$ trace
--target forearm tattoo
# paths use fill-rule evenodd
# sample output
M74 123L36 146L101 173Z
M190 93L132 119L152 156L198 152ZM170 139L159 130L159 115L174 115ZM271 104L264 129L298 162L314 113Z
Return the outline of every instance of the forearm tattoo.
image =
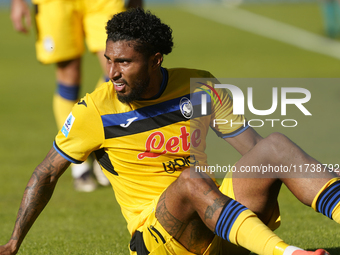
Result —
M69 162L65 161L61 164L56 163L56 156L59 155L55 150L51 150L48 154L44 161L36 168L31 177L26 187L20 207L17 216L15 228L13 234L11 238L13 240L18 240L21 242L38 216L47 204L51 197L57 181L61 174L65 171L69 164Z

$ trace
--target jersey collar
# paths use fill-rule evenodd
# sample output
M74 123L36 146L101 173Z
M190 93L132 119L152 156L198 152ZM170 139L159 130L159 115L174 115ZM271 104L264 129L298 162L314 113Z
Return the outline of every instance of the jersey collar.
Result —
M160 89L156 95L150 98L146 99L142 99L142 98L138 100L143 100L143 101L147 100L151 100L159 98L162 94L166 88L168 81L168 72L165 68L161 67L161 71L163 76L162 82L160 88Z

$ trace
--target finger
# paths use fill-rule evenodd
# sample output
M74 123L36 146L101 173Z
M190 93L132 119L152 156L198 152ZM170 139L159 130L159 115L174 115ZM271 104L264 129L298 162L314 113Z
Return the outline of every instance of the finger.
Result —
M29 11L29 9L26 13L25 18L26 24L25 28L26 26L26 30L28 30L31 26L31 15Z

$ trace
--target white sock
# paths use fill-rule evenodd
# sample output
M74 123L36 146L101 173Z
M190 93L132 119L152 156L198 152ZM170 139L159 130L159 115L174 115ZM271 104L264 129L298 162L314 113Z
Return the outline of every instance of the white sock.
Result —
M288 246L284 251L283 255L292 255L294 251L299 250L303 250L303 249L293 246Z
M72 175L74 179L80 178L84 173L90 170L90 164L86 161L80 164L73 164L71 165Z

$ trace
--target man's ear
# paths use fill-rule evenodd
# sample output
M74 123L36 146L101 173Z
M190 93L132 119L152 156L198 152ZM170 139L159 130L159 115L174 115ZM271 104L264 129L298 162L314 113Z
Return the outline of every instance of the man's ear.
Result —
M159 53L157 53L151 57L151 61L152 61L151 65L152 69L158 69L161 65L163 61L163 56L162 54L158 52Z

